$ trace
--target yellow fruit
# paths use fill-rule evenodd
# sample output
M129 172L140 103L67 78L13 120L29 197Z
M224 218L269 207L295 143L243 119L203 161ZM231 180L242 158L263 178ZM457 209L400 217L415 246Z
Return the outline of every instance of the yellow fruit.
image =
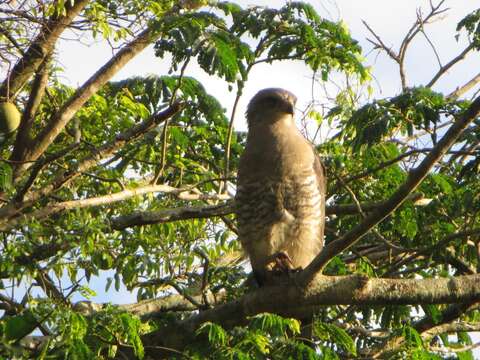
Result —
M21 118L21 114L13 103L7 102L0 102L0 133L9 134L15 131L18 127L20 123Z

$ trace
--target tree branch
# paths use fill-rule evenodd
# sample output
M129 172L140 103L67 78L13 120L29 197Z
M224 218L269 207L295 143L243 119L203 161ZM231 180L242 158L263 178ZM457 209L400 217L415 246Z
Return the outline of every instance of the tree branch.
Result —
M457 56L438 70L438 71L426 86L427 87L432 87L440 78L443 75L452 67L457 63L465 58L466 55L474 48L474 44L472 43L471 43Z
M161 345L181 349L193 338L195 330L203 323L207 321L214 322L228 328L238 325L244 324L247 318L263 312L277 313L283 316L303 318L318 311L320 307L326 305L359 304L364 306L377 305L432 303L450 303L476 301L480 300L480 275L472 275L453 278L425 279L387 279L369 278L357 275L348 276L317 276L307 289L300 288L293 279L284 284L261 288L239 299L200 313L180 322L175 325L175 332L170 328L164 328L147 335L143 339L145 345ZM156 353L148 354L155 358Z
M47 56L51 54L59 37L67 27L71 24L74 19L82 10L88 4L89 0L78 0L65 3L65 15L61 16L53 15L50 19L42 28L36 38L22 57L13 68L11 74L3 82L0 88L0 98L10 99L14 95L25 85L30 78L37 70Z
M20 202L16 200L1 208L0 209L0 219L5 219L8 223L8 218L14 216L22 210L31 206L40 199L48 195L74 179L90 168L98 164L98 162L110 156L116 151L124 146L128 142L134 140L175 114L182 109L183 103L175 103L166 109L158 113L153 115L148 119L141 123L116 136L114 140L92 151L92 154L81 160L76 166L61 173L49 184L45 185L24 197L24 201Z
M49 275L47 271L38 267L37 270L37 274L35 278L38 284L43 290L47 295L49 297L53 299L64 304L68 304L68 300L64 296L60 290L58 290L53 281Z
M187 188L177 188L166 185L148 185L101 196L84 199L67 201L52 204L30 213L0 222L0 231L8 231L13 229L23 222L33 219L40 220L54 214L74 209L107 205L111 203L122 201L132 197L154 192L162 192L176 195L179 199L188 201L205 200L229 200L225 203L205 206L190 206L167 209L152 212L144 211L134 212L130 214L113 218L111 225L113 230L121 230L131 227L198 218L221 217L234 213L234 204L229 195L225 194L205 194L189 192ZM357 204L327 205L326 215L355 215L359 212ZM368 202L360 205L365 212L370 212L377 208L384 206L384 202ZM418 192L407 196L409 200L415 201L424 196Z
M21 120L10 160L15 161L20 161L25 150L29 146L31 141L30 136L30 130L33 124L34 118L36 113L45 93L46 87L48 82L49 70L48 72L49 56L47 56L39 67L34 79L27 105L23 112Z
M153 23L133 40L122 48L104 65L88 80L83 84L67 102L55 113L43 129L34 140L32 146L26 152L24 159L35 160L40 157L73 117L77 111L81 108L90 97L94 94L122 68L128 62L145 48L153 41L160 36L160 32L156 31L157 23ZM29 167L30 163L26 162L21 165L19 171L20 173Z
M398 53L398 59L400 76L402 85L402 89L406 89L407 85L406 80L406 76L404 66L404 62L407 49L412 41L419 32L423 31L425 24L434 17L444 12L448 11L448 9L439 10L445 1L446 0L442 0L435 6L430 2L430 11L428 15L424 18L422 18L421 8L417 12L417 19L411 27L407 33L400 46Z
M40 220L57 213L62 212L67 210L101 206L110 204L128 199L133 197L156 192L175 194L180 198L183 198L191 200L200 200L209 197L209 195L199 194L190 194L183 189L161 184L159 185L150 185L129 189L115 193L102 196L84 199L67 201L61 202L46 206L40 209L14 219L9 219L9 221L5 223L0 223L0 231L7 231L14 228L23 222L28 221L33 219Z
M362 20L362 22L367 29L375 38L377 42L373 41L374 40L369 40L376 48L384 50L389 56L392 59L396 62L399 63L399 57L391 48L387 47L385 43L382 40L368 24L366 21Z
M444 249L448 247L451 242L457 239L467 239L472 236L476 236L480 234L480 228L473 228L468 230L452 233L445 236L442 240L431 246L421 249L415 250L414 254L401 260L394 264L388 271L385 276L390 276L396 271L405 265L413 262L417 258L423 255L429 256L437 250L435 249Z
M479 307L480 303L478 301L474 301L470 303L455 304L448 307L444 310L436 321L429 317L428 316L418 321L412 325L418 332L427 338L430 336L429 331L435 332L436 327L438 331L443 327L445 328L462 315ZM405 339L401 336L395 336L385 341L384 343L379 346L367 350L365 355L375 359L380 358L389 358L390 353L395 352Z
M477 97L467 110L460 115L433 149L425 157L418 167L410 171L404 184L398 188L396 192L385 202L383 208L378 208L371 213L367 218L344 235L327 245L322 251L302 273L301 278L302 284L308 284L316 275L328 262L332 258L349 247L361 238L377 224L398 208L423 180L434 165L448 150L465 129L480 113L480 97Z
M462 86L459 87L454 91L447 96L447 99L456 99L462 96L480 82L480 73L478 73L478 74Z
M234 213L235 206L233 199L221 204L195 207L191 206L168 209L161 210L152 212L144 211L135 212L130 214L116 217L112 221L112 229L117 230L122 230L129 227L139 226L160 223L170 222L189 219L213 217L218 216L220 217ZM330 205L326 207L326 215L353 215L358 214L358 207L354 204L341 204L337 205ZM367 213L384 206L384 202L367 202L361 204L361 208ZM415 193L408 196L408 200L416 201L424 195L419 193ZM219 194L217 199L222 200L228 199ZM201 200L201 198L191 198L188 200Z
M448 333L465 332L471 332L480 331L480 323L472 323L460 321L461 322L456 322L439 325L432 328L421 334L430 339L436 335Z
M192 207L193 206L168 209L152 212L137 212L124 216L120 216L113 219L111 225L112 229L117 230L122 230L130 227L137 226L169 222L197 218L210 218L216 216L221 216L230 214L234 212L234 205L232 201L219 205L215 205Z
M115 307L117 308L138 316L145 320L146 319L154 318L163 313L174 311L175 312L193 311L198 310L198 307L181 295L176 294L172 294L166 296L154 299L144 300L137 303L117 305ZM90 316L99 311L102 310L105 304L98 304L87 301L81 301L74 304L73 309L78 312L86 316ZM222 292L217 294L208 293L207 298L209 304L219 304L224 302L226 297L226 292ZM191 297L202 306L207 305L204 301L204 295L192 295Z

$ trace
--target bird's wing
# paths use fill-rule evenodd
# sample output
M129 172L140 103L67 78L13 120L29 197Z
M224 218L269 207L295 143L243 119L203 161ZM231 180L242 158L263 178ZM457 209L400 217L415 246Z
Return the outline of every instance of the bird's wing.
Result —
M280 199L285 210L297 219L309 216L312 211L317 212L321 209L323 213L320 215L324 221L325 215L324 209L325 207L326 181L326 174L325 169L318 155L312 146L313 156L313 164L292 174L289 178L283 185Z
M325 192L326 188L325 171L319 158L316 154L312 158L314 163L289 177L289 181L284 183L283 194L283 202L285 210L295 221L283 222L283 229L287 232L283 235L286 241L282 246L282 250L286 251L290 256L294 265L300 268L305 268L320 251L323 247L323 239L325 220Z

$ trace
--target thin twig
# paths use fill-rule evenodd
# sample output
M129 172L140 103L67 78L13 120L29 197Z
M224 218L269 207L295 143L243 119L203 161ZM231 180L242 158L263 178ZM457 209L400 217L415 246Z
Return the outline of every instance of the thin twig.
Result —
M163 126L162 137L162 141L161 160L159 168L152 181L152 184L156 184L162 175L166 165L166 155L168 143L168 135L169 117L164 122ZM170 101L169 106L171 106L176 102L177 93L181 86L183 78L184 78L185 72L190 61L191 57L189 57L182 66L178 80L175 88L172 94Z
M236 112L239 101L242 95L243 89L243 85L238 84L238 87L236 97L233 106L229 123L227 137L227 142L225 148L225 164L224 177L227 178L231 175L229 173L230 171L230 164L231 144L233 133L233 126ZM225 182L220 184L219 192L227 192L228 184Z
M471 43L457 56L438 70L438 71L429 82L426 86L427 87L431 87L452 67L459 62L464 59L469 52L473 49L474 49L474 45L475 44Z

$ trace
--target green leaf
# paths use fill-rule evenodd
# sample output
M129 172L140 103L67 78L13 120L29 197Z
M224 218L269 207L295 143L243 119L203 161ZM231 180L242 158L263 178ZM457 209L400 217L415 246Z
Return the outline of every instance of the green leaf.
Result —
M403 330L403 334L405 341L409 347L418 348L423 348L423 341L419 333L412 327L407 325L408 326L404 326Z
M295 319L284 318L278 315L274 314L267 313L263 313L255 316L251 318L249 326L253 329L259 329L267 332L272 334L276 336L285 336L287 330L292 332L294 334L300 334L300 323Z
M12 188L13 183L12 182L12 178L13 174L11 166L8 163L4 162L0 162L0 190L6 192L10 191Z
M450 194L452 191L452 187L450 184L447 176L442 174L432 174L431 176L434 183L440 187L441 191L445 194Z
M210 322L206 322L200 326L196 332L197 335L206 334L210 343L215 346L223 346L227 345L228 341L228 336L224 329L220 326L216 324Z
M27 310L20 315L9 317L4 318L0 323L0 329L4 333L2 334L5 339L10 342L14 342L19 340L31 333L39 324L32 312Z
M143 359L144 355L144 349L143 344L141 340L140 333L141 324L140 320L136 317L130 314L124 313L120 315L120 320L123 326L123 330L126 336L127 342L129 344L133 347L134 353L139 359Z
M457 355L458 360L475 360L475 358L472 352L473 351L462 351L460 352L456 352L456 357Z
M441 321L442 317L442 313L439 309L437 305L433 304L423 304L422 307L426 315L427 315L432 319L434 324L438 324Z
M345 351L354 356L356 355L356 348L355 344L353 340L344 329L341 328L332 324L325 323L318 321L314 321L313 328L313 333L322 340L328 341L344 349Z
M470 37L470 39L477 50L480 50L480 9L477 9L465 17L458 23L456 31L458 32L463 29L465 29Z

